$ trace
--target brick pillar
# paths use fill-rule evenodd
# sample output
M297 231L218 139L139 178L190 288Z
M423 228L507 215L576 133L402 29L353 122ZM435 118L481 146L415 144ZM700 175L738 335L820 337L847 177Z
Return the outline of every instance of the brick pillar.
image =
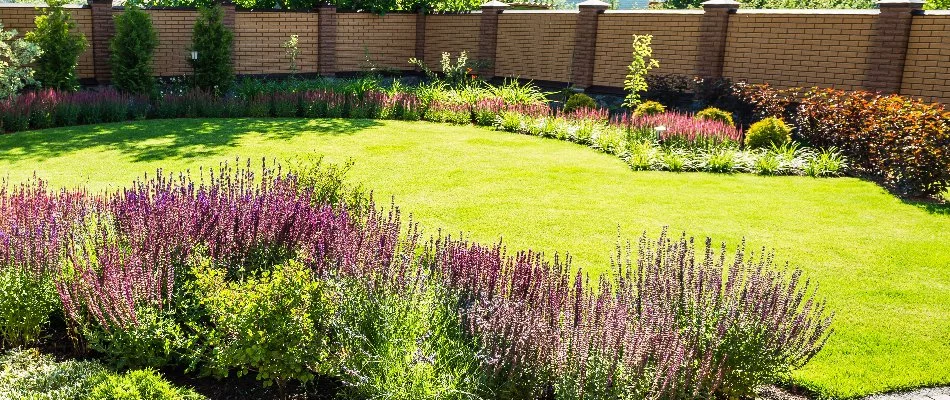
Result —
M336 71L337 18L336 7L332 5L327 4L318 6L318 74L325 76L334 76Z
M415 41L415 58L424 62L425 62L425 47L426 25L426 14L425 10L421 10L416 16ZM418 66L414 70L419 71Z
M593 78L599 15L611 7L608 3L598 0L588 0L578 4L579 11L575 31L575 40L573 50L572 65L570 81L574 86L581 88L587 88L593 85Z
M92 45L94 74L97 83L102 84L107 84L111 81L110 50L110 42L115 33L112 0L89 0L92 20L92 36L88 42Z
M476 60L487 63L479 72L486 79L492 79L495 75L495 59L497 46L498 26L499 15L510 6L497 0L492 0L481 5L481 17L479 31L479 44Z
M220 1L223 12L222 23L232 34L232 40L231 63L236 69L236 53L234 50L234 46L237 42L236 31L236 4L229 0Z
M725 55L729 17L740 7L740 3L733 0L710 0L702 3L704 12L701 20L700 33L697 50L696 75L706 79L715 79L722 78Z
M912 14L923 8L924 0L878 0L880 13L874 24L874 30L868 60L868 69L865 76L864 89L889 93L898 93L901 87L912 21Z

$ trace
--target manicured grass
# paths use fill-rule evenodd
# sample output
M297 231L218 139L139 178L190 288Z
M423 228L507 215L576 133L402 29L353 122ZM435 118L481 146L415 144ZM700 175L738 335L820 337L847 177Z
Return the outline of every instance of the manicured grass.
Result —
M635 240L643 230L655 235L662 227L726 242L732 250L746 237L749 249L775 248L778 259L804 269L837 313L835 332L825 349L805 368L795 374L795 381L830 396L851 397L893 389L950 383L950 208L903 203L873 184L852 178L823 179L694 173L633 172L620 160L574 144L473 128L420 123L349 120L175 120L67 128L0 136L0 174L14 181L26 180L34 173L60 186L84 185L96 189L119 187L158 168L174 171L212 166L235 157L279 160L308 153L323 154L335 162L355 159L351 177L374 189L379 202L386 203L392 198L433 234L436 227L490 243L502 237L510 249L532 248L549 252L570 252L575 264L595 273L606 271L618 236Z

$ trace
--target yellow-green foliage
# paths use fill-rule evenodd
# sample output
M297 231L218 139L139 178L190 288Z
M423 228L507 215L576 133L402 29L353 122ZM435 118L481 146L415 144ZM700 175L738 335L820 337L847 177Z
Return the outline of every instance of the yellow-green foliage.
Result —
M749 148L766 148L774 145L778 146L791 141L791 128L785 122L778 118L772 117L768 117L752 125L746 134L745 141L745 145Z
M654 101L647 101L638 105L635 110L634 113L635 116L640 116L660 114L666 111L666 107L662 104L658 102Z
M707 120L717 121L725 123L731 126L735 126L732 114L726 111L712 107L704 109L697 113L696 117L700 119Z

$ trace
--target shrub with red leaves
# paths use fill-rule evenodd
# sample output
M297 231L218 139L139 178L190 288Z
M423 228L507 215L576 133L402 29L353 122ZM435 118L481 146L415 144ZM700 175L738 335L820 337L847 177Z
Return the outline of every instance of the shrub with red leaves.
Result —
M795 125L797 135L817 147L826 148L834 146L842 150L862 174L870 177L900 195L911 197L937 197L950 187L950 112L941 104L929 103L898 95L885 95L860 91L845 91L829 89L801 89L777 90L766 85L747 87L747 97L758 106L761 113L782 116Z

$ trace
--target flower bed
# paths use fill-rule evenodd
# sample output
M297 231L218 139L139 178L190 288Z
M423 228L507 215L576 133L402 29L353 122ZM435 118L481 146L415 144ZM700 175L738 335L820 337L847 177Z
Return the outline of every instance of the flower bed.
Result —
M621 157L636 170L699 171L726 173L747 172L769 175L837 176L847 172L848 163L836 149L816 150L791 144L760 149L747 149L742 146L743 132L728 123L698 118L689 114L670 112L653 115L611 114L606 110L583 108L566 114L551 108L541 94L516 85L484 88L474 87L452 89L436 85L413 88L399 87L381 88L376 81L359 79L331 84L307 81L281 85L250 81L243 83L233 96L215 96L199 91L178 91L153 98L127 95L109 89L98 92L65 93L49 90L28 93L0 103L0 121L7 132L62 126L154 118L289 117L322 118L356 118L422 120L445 123L490 126L500 130L572 141Z
M798 271L784 272L774 269L771 255L747 256L741 248L730 263L708 240L696 250L690 238L640 238L636 252L619 250L615 273L592 280L565 260L524 252L508 255L500 245L488 246L448 237L422 238L413 224L404 223L397 209L379 210L362 192L341 184L336 169L297 167L291 169L266 169L257 175L246 168L225 167L197 178L159 174L112 193L94 194L82 190L54 191L37 182L0 190L0 266L8 273L24 276L33 292L54 293L53 308L37 308L0 295L2 309L67 319L77 352L88 346L112 365L128 367L177 367L217 376L248 373L281 387L326 376L344 383L339 395L348 398L441 398L466 393L474 396L533 399L548 393L557 398L642 396L668 398L748 395L758 384L775 381L803 364L820 349L829 333L830 318ZM4 343L33 341L2 328Z

